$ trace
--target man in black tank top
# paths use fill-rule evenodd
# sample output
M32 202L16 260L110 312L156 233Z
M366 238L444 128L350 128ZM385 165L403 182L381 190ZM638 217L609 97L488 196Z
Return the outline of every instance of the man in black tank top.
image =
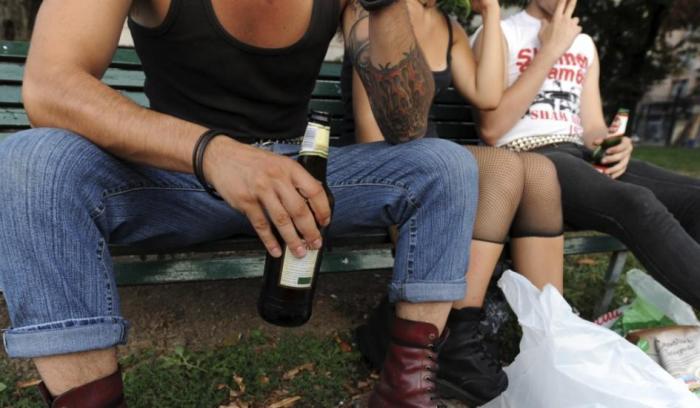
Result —
M282 255L272 229L276 229L296 257L322 245L318 225L329 225L331 215L326 196L320 184L291 159L300 149L294 142L304 131L308 102L328 44L340 22L379 123L388 143L331 149L328 167L328 184L336 199L331 234L399 224L401 228L390 298L399 304L390 359L370 400L370 406L434 406L431 371L451 301L463 298L469 244L477 197L476 166L467 151L442 140L415 140L424 135L435 83L414 38L404 0L130 0L103 2L88 0L45 0L40 10L26 68L23 92L25 107L35 129L16 134L0 143L3 200L0 215L0 279L13 327L4 333L5 348L12 358L33 358L44 382L39 387L51 406L125 407L114 347L125 343L128 324L121 316L107 244L146 245L152 248L194 244L240 234L257 234L273 257ZM127 16L143 66L151 109L140 107L100 82L113 54L123 23ZM202 154L194 159L199 178L193 177L193 151L198 145ZM206 194L214 188L224 201Z

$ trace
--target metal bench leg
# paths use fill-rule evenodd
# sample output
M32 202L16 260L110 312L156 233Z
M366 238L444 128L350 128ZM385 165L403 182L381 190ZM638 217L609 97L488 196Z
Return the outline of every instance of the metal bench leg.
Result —
M628 253L627 251L618 251L612 253L605 279L605 291L595 310L594 319L607 312L613 299L614 291L620 278L627 259Z

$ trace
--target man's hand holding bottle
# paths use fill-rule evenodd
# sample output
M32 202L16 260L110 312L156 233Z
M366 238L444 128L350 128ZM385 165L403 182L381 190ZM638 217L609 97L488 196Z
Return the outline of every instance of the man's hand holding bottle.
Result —
M307 251L307 246L318 250L323 244L319 226L324 227L330 223L331 212L327 196L321 183L312 176L297 162L287 157L279 155L223 137L219 137L212 141L204 156L204 172L207 179L222 197L234 208L245 214L269 253L275 257L280 257L282 253L280 242L276 239L272 229L273 225L296 257L303 257Z

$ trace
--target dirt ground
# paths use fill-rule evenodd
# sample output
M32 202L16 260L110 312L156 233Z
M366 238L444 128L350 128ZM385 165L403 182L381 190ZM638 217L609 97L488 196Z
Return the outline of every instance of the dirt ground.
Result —
M298 333L311 332L321 335L338 331L345 331L357 325L373 305L377 303L384 292L389 278L389 272L364 271L360 272L321 275L317 289L314 313L309 323L298 329L283 329L265 323L257 316L256 303L261 285L261 279L241 279L228 281L200 282L144 286L120 287L123 314L131 323L128 345L120 348L120 353L127 354L145 349L170 350L177 346L198 349L222 346L233 343L242 335L256 328L271 334L280 334L283 330ZM0 327L9 327L9 320L4 300L0 300ZM22 373L33 372L31 365L26 362L13 360L12 365ZM2 358L7 359L3 351Z

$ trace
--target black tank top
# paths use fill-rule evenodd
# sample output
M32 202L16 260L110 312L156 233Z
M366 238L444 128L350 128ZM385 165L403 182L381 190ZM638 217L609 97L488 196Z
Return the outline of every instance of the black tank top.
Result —
M344 105L344 111L343 128L341 136L341 144L345 145L355 143L355 124L352 94L353 62L350 54L346 48L343 60L343 64L341 74L341 83L342 97ZM446 62L448 67L441 71L433 71L435 86L435 96L437 96L449 88L452 83L451 62L452 61L451 54L453 39L453 30L451 20L447 14L443 13L448 25L448 42ZM437 130L433 121L429 119L427 131L424 137L439 137Z
M312 14L307 31L299 41L286 48L270 49L255 47L238 40L228 33L218 20L210 0L173 0L163 24L156 28L146 28L130 19L128 24L146 76L145 91L152 109L208 127L225 129L244 140L257 139L286 139L302 136L306 126L309 100L328 46L338 27L340 16L339 0L314 0Z

